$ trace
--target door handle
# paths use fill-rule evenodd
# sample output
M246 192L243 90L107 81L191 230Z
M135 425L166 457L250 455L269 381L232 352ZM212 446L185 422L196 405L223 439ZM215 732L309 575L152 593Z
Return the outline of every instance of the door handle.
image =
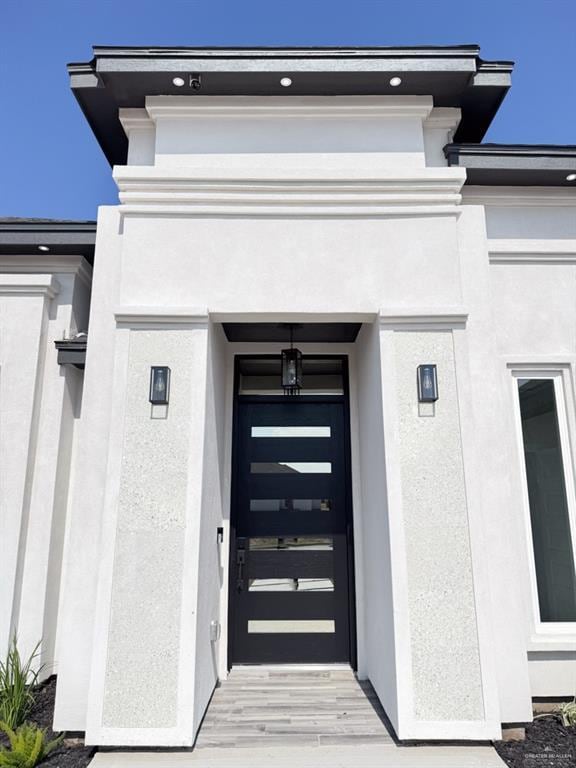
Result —
M244 549L238 549L236 554L237 572L237 588L238 592L243 591L244 587L244 568L246 561L246 554Z

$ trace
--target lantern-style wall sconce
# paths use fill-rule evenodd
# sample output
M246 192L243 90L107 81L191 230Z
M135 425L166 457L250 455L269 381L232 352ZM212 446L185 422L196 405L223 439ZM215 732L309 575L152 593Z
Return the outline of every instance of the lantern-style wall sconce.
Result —
M302 387L302 353L297 349L293 347L293 333L294 327L291 323L289 326L290 336L290 349L285 349L281 351L281 384L285 395L295 395L299 394Z
M169 401L170 377L170 368L166 366L151 366L149 400L152 405L167 405Z
M436 402L438 399L437 366L434 364L424 364L419 366L417 370L418 392L419 403Z
M281 368L282 386L286 395L294 395L299 394L302 387L302 353L296 348L292 347L281 351Z

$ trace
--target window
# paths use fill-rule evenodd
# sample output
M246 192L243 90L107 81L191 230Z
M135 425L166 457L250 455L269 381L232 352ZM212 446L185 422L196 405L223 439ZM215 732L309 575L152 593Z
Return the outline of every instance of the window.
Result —
M545 378L517 378L527 491L530 515L534 561L540 618L541 622L576 622L576 583L574 545L565 463L569 462L567 440L562 438L561 430L565 427L563 407L559 416L559 400L562 407L562 376Z

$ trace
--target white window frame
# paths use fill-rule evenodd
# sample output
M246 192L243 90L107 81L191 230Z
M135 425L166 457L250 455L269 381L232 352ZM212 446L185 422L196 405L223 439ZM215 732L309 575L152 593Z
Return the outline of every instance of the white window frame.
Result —
M556 640L573 647L576 642L576 622L542 622L540 618L540 609L539 602L526 469L518 384L518 379L539 379L552 380L554 385L560 443L566 491L568 512L574 562L576 567L576 481L573 457L574 431L574 409L571 364L553 364L544 366L535 364L515 364L510 366L512 383L520 475L522 486L522 501L530 579L532 626L532 650L544 643Z

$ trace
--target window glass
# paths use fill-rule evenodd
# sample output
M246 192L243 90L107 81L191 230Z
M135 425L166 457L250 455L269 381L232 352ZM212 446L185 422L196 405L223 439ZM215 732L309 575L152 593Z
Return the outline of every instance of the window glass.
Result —
M334 592L334 583L332 579L326 578L284 578L262 579L258 578L249 580L249 591L256 592Z
M251 429L251 437L256 438L266 437L275 438L286 438L293 437L297 438L316 437L331 437L331 430L330 426L253 426Z
M574 559L558 420L554 383L553 379L519 379L518 383L525 462L540 613L541 622L563 622L576 621L576 581Z
M239 395L280 395L284 393L281 384L281 356L257 358L241 358L238 363L239 375ZM303 369L303 385L302 394L317 395L342 395L344 391L344 376L342 359L325 357L319 358L304 356L302 361Z
M253 462L250 466L250 470L252 474L329 474L333 471L331 462L302 462L294 461L292 462Z
M329 633L331 634L335 632L335 624L334 620L248 620L248 633Z
M250 499L250 511L255 512L272 512L279 513L302 512L329 512L332 507L332 502L328 499Z
M305 536L303 537L261 537L249 539L249 549L262 551L279 550L333 550L333 541L332 537Z

